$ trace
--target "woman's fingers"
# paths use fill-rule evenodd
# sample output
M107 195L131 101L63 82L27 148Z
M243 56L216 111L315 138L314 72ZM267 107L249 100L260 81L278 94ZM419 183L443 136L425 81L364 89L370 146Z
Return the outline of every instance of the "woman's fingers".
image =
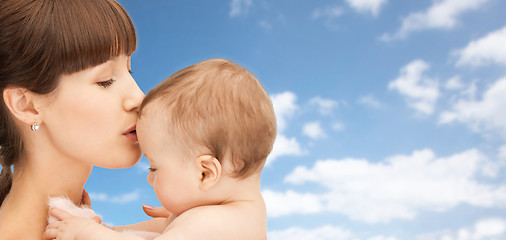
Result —
M74 216L63 210L55 208L51 208L48 213L49 215L54 217L58 219L59 220L63 220L67 218Z
M159 217L168 218L171 214L171 212L170 212L163 207L153 207L149 205L144 204L143 207L144 212L149 216L155 218Z

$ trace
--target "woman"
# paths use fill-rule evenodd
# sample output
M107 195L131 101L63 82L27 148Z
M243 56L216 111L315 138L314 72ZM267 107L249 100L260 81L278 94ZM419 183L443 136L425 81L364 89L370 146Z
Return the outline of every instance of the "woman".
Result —
M137 109L144 96L130 74L130 57L136 47L136 34L132 21L123 7L113 0L2 0L0 7L0 87L3 93L0 105L0 161L2 168L0 176L0 239L41 239L46 224L48 196L65 195L77 204L81 202L84 185L91 172L93 166L108 168L127 168L138 162L141 156L135 132Z

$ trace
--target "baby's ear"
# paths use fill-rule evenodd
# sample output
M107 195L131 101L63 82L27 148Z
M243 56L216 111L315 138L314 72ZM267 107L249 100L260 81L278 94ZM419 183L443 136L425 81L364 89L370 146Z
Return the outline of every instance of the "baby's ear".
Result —
M199 168L201 176L200 177L200 189L204 191L211 189L218 181L222 173L222 169L221 164L214 156L210 155L202 155L197 158L197 165Z

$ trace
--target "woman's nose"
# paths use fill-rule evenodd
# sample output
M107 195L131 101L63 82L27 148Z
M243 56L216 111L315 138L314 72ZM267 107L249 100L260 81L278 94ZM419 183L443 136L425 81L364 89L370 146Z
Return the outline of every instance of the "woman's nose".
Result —
M124 107L125 111L133 111L137 112L141 103L145 96L133 78L130 76L131 79L130 83L131 81L130 87L129 85L127 96L124 102Z

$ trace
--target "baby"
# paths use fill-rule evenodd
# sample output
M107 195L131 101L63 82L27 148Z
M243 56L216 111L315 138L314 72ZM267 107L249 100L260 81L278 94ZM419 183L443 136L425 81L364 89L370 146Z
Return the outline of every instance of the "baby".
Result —
M160 203L172 214L158 231L162 234L155 239L214 240L266 240L266 207L260 191L260 175L267 157L272 149L276 133L276 122L271 99L255 77L243 68L229 61L221 59L213 59L198 63L175 73L149 92L139 110L139 118L137 124L137 133L141 149L151 165L148 181L153 188ZM60 221L49 224L44 235L44 239L141 239L140 237L114 231L92 220L74 216L62 210L52 208L49 214Z

